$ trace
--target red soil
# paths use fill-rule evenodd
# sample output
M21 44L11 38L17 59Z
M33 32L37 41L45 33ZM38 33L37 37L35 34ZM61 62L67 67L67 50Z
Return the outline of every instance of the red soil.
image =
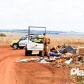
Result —
M3 84L71 84L69 83L70 79L70 69L68 68L64 68L66 67L61 68L53 67L53 66L52 62L51 64L43 64L35 62L28 62L24 63L16 62L17 59L29 58L33 56L25 56L24 53L24 48L23 50L17 49L19 50L14 50L10 47L3 47L1 48L0 49L0 83ZM36 57L35 55L34 57Z

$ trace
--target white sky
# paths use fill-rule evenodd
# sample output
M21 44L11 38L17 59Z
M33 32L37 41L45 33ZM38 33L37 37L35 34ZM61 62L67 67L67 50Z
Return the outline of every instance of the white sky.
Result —
M0 29L27 29L29 25L30 26L43 26L47 27L47 30L65 31L75 31L84 32L83 29L84 31L84 0L0 0Z

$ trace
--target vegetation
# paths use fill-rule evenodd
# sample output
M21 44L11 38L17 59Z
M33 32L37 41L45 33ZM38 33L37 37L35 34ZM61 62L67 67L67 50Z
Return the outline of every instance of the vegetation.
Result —
M0 33L0 37L5 37L7 36L3 33Z
M55 45L55 46L59 45L63 46L64 45L71 45L73 47L83 46L84 48L84 36L78 36L80 37L76 36L71 37L69 36L58 36L60 35L57 36L53 35L55 36L52 35L47 36L50 37L51 41L49 45L49 47L51 47ZM10 33L5 34L7 35L3 34L0 34L0 44L3 45L8 45L9 46L12 41L15 40L20 39L23 35L24 37L24 34L20 34ZM4 36L5 36L5 37L4 38Z

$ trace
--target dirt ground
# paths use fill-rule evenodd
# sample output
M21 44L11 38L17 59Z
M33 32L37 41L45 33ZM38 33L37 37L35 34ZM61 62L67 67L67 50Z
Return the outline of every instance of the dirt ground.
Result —
M19 63L21 62L16 62L17 59L29 58L33 57L31 56L26 56L24 55L25 51L24 49L13 50L11 47L1 47L0 50L0 83L3 84L71 84L69 83L70 81L70 68L66 68L66 67L61 68L53 67L53 63L48 64L44 64L35 62L27 62L25 63L26 62ZM36 57L36 56L32 56L34 57Z

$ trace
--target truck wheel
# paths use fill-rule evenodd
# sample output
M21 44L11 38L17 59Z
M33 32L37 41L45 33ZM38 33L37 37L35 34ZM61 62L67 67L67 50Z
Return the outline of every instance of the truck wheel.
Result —
M20 47L18 48L23 49L25 47Z
M37 55L42 56L42 51L39 51L39 54Z
M32 50L29 50L25 49L25 56L32 55Z
M16 44L14 44L13 47L14 50L18 49L18 45Z

